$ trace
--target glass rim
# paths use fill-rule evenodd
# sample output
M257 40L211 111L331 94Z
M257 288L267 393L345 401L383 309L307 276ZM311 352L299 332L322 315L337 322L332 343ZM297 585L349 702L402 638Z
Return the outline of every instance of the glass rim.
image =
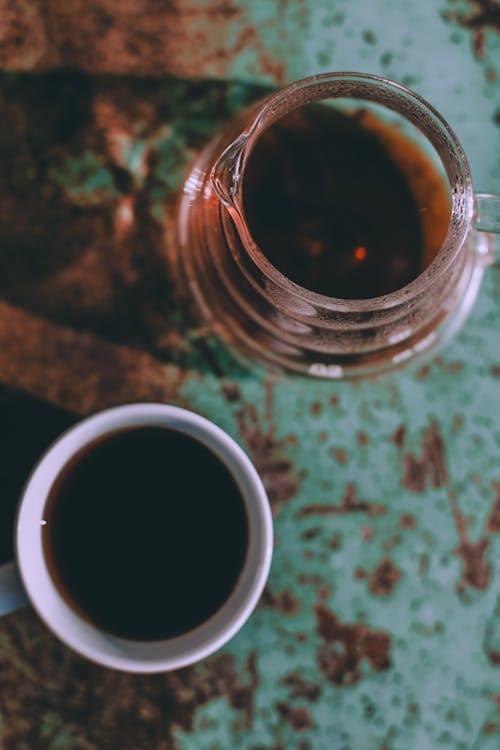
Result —
M313 75L294 82L267 97L242 133L242 144L237 158L236 187L234 194L234 208L244 222L248 236L245 245L252 260L264 276L278 287L286 290L310 305L337 312L354 313L374 312L398 306L415 298L450 268L460 252L472 225L474 209L474 196L470 168L463 148L455 133L441 114L421 96L404 85L390 79L371 74L352 72L333 72ZM451 213L447 234L433 261L416 277L404 286L387 294L375 297L348 299L328 296L308 289L291 280L269 261L251 235L243 208L242 189L246 162L262 132L290 112L308 104L325 99L357 98L380 104L397 112L398 108L392 107L378 97L370 97L365 94L367 85L374 92L390 89L402 99L411 101L428 122L433 122L451 149L450 153L462 177L463 186L458 197L454 185L447 174L451 195ZM324 92L325 85L342 83L359 84L366 89L358 98L352 90L348 94ZM320 93L297 102L292 98L293 106L288 106L291 96L306 91ZM413 122L422 133L441 157L438 146L421 124ZM451 235L454 221L462 228L457 237ZM459 210L457 197L464 198L464 208ZM407 121L412 122L406 113L399 112Z

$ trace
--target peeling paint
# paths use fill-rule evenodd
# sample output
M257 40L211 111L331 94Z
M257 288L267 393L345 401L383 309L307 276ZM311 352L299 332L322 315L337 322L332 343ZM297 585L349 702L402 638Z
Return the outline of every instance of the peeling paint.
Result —
M340 514L361 513L365 513L370 517L376 517L387 513L387 507L380 503L358 499L355 485L350 483L346 486L340 504L317 504L305 505L298 511L297 515L299 518L318 515L319 516L324 516Z
M446 481L447 475L444 457L444 444L437 423L432 419L428 428L424 429L420 458L410 452L406 452L403 457L404 465L403 486L412 492L421 493L425 491L428 482L435 488L442 486ZM399 440L405 439L403 435Z
M325 641L325 645L320 649L317 656L319 668L328 681L341 685L351 685L361 680L363 675L361 667L364 662L368 663L375 672L387 670L391 666L390 652L391 638L387 632L374 630L361 623L345 624L340 622L335 614L322 605L316 605L315 610L318 635Z

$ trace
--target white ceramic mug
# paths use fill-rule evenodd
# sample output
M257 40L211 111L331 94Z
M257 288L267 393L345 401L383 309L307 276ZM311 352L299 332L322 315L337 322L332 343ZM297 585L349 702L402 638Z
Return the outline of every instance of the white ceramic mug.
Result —
M20 576L19 581L15 565L4 566L3 577L0 571L0 612L4 613L26 601L21 585L21 580L29 600L45 623L62 641L85 657L99 664L129 672L148 673L168 671L186 666L207 656L221 647L242 627L254 608L265 584L271 563L273 534L271 514L265 490L255 468L248 457L232 438L213 423L192 412L168 405L145 403L120 406L104 411L84 420L65 433L48 449L34 469L22 494L18 511L15 532L17 566ZM119 638L102 631L76 614L62 598L50 576L43 552L41 526L45 504L53 482L70 459L87 444L118 429L146 425L169 427L194 437L206 445L229 469L238 485L244 501L249 525L249 545L244 566L233 592L217 612L201 625L179 636L165 640L142 642Z

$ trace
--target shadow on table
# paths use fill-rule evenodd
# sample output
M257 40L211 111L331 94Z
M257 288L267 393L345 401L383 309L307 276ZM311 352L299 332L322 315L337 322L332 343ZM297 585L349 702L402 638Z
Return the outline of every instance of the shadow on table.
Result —
M239 367L195 326L182 293L175 247L175 214L177 194L191 159L223 122L266 92L265 88L229 82L143 79L128 77L94 77L68 71L39 76L4 74L0 79L2 122L0 126L0 255L1 259L0 298L28 313L77 332L88 332L108 342L148 353L156 361L222 377Z
M12 525L19 492L34 462L56 436L83 415L117 403L144 400L182 402L179 392L187 377L209 374L222 378L245 377L246 371L192 319L180 278L175 246L175 215L177 194L191 159L224 121L266 92L262 87L226 82L88 76L72 71L44 75L4 74L0 77L0 160L0 409L0 440L2 452L0 522L0 563L12 558Z

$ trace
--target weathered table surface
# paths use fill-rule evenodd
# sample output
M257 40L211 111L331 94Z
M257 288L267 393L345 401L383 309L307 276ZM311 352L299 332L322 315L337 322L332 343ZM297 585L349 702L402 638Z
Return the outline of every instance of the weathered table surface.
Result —
M500 269L489 268L473 313L457 339L430 359L395 375L353 383L284 378L276 382L241 369L218 343L191 322L178 291L174 236L175 197L190 159L222 121L266 92L263 84L328 69L358 69L394 77L426 96L448 119L464 143L477 188L500 192L500 8L496 0L458 3L444 0L377 0L366 4L335 2L238 4L253 29L251 38L231 41L233 15L222 15L228 45L224 81L111 77L61 73L38 75L5 73L0 80L0 488L0 561L10 558L12 517L18 490L36 456L54 436L81 416L108 405L137 400L159 400L192 408L217 422L246 448L266 483L275 518L276 546L270 581L258 609L237 637L221 651L197 666L176 673L150 677L130 676L99 668L77 657L50 635L29 607L0 621L0 749L5 750L226 750L233 747L248 750L487 750L500 747L500 379ZM221 71L207 62L195 72L204 77ZM274 66L262 65L262 49Z

